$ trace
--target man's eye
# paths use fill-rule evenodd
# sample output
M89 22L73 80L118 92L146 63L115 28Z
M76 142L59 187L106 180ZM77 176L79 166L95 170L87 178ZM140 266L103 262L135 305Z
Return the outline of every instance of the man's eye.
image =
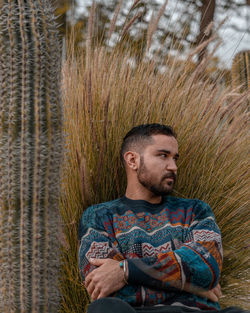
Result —
M160 156L164 158L168 157L167 156L166 154L161 154Z

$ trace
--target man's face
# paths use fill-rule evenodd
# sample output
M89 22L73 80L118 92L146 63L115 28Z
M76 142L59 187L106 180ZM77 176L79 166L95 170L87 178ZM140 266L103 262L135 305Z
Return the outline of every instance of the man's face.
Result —
M137 176L139 182L146 188L152 192L156 195L165 195L171 193L173 189L176 178L177 172L177 167L176 162L178 158L178 145L177 140L172 136L168 136L160 134L152 136L153 142L145 147L143 151L140 156L140 165L138 169Z

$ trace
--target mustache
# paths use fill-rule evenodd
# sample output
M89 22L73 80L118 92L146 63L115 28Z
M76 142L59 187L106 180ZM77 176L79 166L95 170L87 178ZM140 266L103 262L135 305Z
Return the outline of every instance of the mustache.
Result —
M165 174L162 178L163 180L167 178L172 178L175 182L176 178L176 174L174 173L167 173L169 174Z

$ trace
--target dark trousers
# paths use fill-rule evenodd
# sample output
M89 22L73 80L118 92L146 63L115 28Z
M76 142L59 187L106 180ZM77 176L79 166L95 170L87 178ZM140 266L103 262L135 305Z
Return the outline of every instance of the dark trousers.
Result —
M106 298L98 299L90 304L88 308L87 313L199 313L197 312L208 313L216 312L223 313L237 313L250 312L248 311L243 311L242 309L235 307L231 307L218 311L214 311L208 310L210 311L203 310L201 311L193 309L183 307L179 306L171 306L167 305L165 306L143 307L132 307L125 302L117 298L108 297Z

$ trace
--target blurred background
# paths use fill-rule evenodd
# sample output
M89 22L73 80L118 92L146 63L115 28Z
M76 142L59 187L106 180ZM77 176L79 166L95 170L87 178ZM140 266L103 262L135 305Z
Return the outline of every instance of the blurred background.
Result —
M208 39L215 33L217 41L221 45L216 49L214 61L216 65L222 68L229 68L232 64L232 60L235 54L240 51L249 49L250 43L250 0L169 0L163 13L158 23L157 31L155 32L151 49L151 53L157 51L162 55L170 54L178 54L182 59L186 56L190 48L196 46ZM127 1L111 0L96 0L96 13L95 36L98 41L110 46L116 45L119 37L119 32L123 26L130 10L133 4L132 0ZM83 47L86 36L87 23L93 1L89 0L56 0L56 4L57 8L56 13L59 17L59 22L61 26L61 31L65 36L70 34L73 28L77 34L75 37L76 44ZM139 1L135 7L136 12L140 15L134 23L133 27L130 31L128 40L129 44L138 45L145 39L147 27L150 22L164 3L164 0L153 0L149 1ZM118 4L121 6L116 25L116 31L112 34L112 38L109 38L109 29L113 16L114 11ZM203 31L210 25L205 36ZM211 50L215 43L210 43Z

